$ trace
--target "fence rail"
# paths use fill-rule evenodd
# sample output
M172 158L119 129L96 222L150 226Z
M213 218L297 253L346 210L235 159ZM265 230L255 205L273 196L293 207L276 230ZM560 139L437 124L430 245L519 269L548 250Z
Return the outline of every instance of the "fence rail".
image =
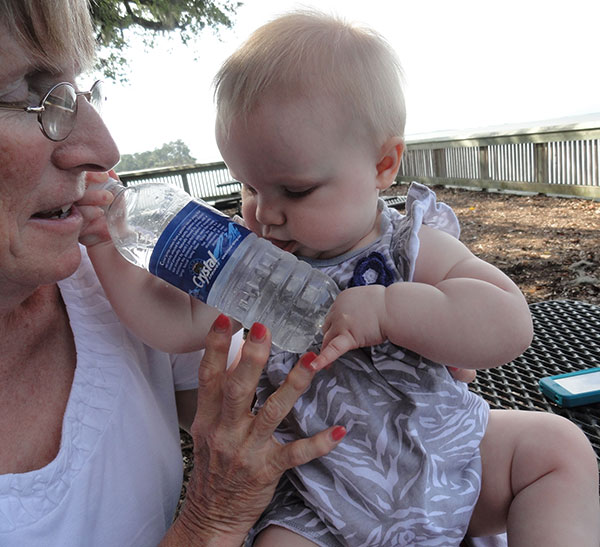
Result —
M512 190L600 199L600 127L588 127L582 124L573 124L509 132L483 133L465 136L407 140L406 147L398 179L407 182L414 180L426 183Z
M120 179L127 185L133 185L145 182L162 182L171 184L183 189L194 197L199 197L212 204L226 201L238 195L241 187L240 183L233 180L224 162L215 162L213 163L135 171L119 173Z
M600 125L589 127L573 124L508 132L482 133L473 135L423 139L407 139L406 147L397 181L408 182L415 180L429 184L438 184L552 194L600 199ZM239 199L240 184L233 180L224 162L120 173L121 178L127 185L150 181L166 182L181 187L191 194L216 205L232 203Z

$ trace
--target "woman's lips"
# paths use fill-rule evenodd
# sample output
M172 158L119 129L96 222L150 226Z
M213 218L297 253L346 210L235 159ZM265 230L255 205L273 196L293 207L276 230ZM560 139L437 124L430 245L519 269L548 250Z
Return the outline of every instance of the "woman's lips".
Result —
M72 204L68 204L57 208L39 212L31 216L34 218L49 220L62 220L66 218L71 215L72 209Z
M55 235L64 235L76 233L82 229L83 218L76 205L73 205L40 211L32 215L29 219L29 225Z

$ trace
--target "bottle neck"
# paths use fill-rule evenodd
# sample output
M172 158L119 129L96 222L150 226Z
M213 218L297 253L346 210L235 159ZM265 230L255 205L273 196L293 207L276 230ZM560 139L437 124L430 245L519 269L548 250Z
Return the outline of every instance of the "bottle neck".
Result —
M95 184L95 189L100 190L106 190L110 191L113 195L113 201L109 204L103 207L102 208L106 214L110 208L115 201L118 195L122 192L127 189L121 182L113 178L109 178L106 182L99 184Z

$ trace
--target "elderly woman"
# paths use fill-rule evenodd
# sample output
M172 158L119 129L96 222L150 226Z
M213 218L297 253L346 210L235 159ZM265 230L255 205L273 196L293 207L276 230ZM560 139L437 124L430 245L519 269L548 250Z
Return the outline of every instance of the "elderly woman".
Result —
M103 99L99 83L88 92L76 90L75 78L88 66L93 53L93 34L85 0L0 0L0 385L0 544L4 546L93 545L238 545L268 502L283 470L329 452L344 433L332 428L312 438L282 447L270 434L312 379L312 368L299 364L263 412L254 417L248 412L259 374L269 352L270 335L260 324L253 327L237 368L225 373L232 328L227 318L219 315L208 335L197 382L201 354L171 355L147 348L121 325L108 303L78 239L86 232L81 211L85 171L108 171L119 159L118 151L95 107ZM194 437L196 464L180 518L172 523L183 476L177 423L189 429Z

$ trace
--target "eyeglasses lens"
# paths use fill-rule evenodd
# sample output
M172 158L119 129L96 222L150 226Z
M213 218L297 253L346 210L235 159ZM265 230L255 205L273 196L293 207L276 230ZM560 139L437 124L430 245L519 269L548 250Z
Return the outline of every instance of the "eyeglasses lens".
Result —
M51 138L58 141L66 138L73 128L76 120L77 106L76 95L74 89L69 85L57 85L49 94L46 98L43 104L44 110L41 116L41 120L42 126L46 134Z

